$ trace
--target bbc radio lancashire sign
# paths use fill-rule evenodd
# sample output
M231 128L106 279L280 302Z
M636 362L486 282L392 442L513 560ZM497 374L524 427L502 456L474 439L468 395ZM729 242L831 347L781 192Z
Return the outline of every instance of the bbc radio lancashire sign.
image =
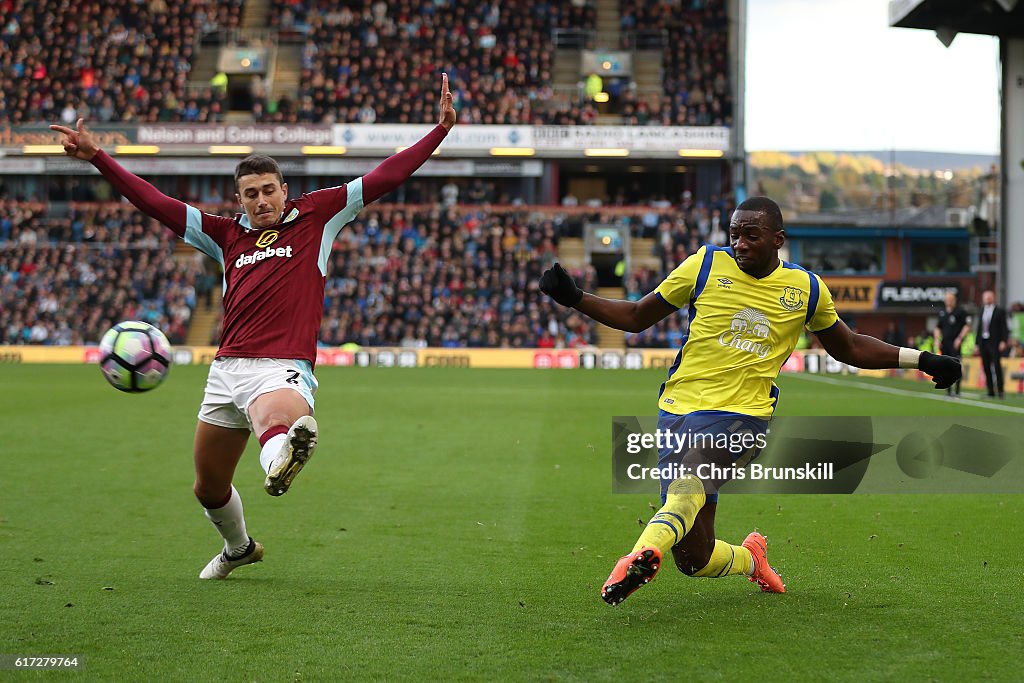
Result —
M533 132L534 146L539 150L580 150L586 148L623 148L633 151L659 152L669 156L677 156L680 149L689 149L728 152L731 138L729 128L717 126L625 126L604 125L600 126L548 126L536 127Z

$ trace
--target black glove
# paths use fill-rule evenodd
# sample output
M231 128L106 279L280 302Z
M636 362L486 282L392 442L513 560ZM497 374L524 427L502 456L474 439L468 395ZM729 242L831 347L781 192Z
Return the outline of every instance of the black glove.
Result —
M937 355L923 350L919 358L919 369L932 377L936 389L946 389L961 379L962 373L961 364L959 360L950 356Z
M579 303L583 296L583 292L576 284L573 279L558 262L553 267L545 271L541 277L539 284L541 291L563 306L574 307Z

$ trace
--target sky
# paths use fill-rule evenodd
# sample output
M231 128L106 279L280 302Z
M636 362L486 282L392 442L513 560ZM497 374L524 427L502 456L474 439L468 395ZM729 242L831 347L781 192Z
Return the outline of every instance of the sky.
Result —
M888 0L747 0L746 119L746 148L750 151L775 150L904 150L996 154L999 148L998 43L996 38L960 33L949 48L944 47L932 31L888 27Z

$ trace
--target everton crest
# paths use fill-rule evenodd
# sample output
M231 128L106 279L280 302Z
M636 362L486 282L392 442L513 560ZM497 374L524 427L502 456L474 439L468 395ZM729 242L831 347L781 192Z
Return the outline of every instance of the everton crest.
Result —
M786 287L780 301L783 307L790 311L796 311L803 307L804 303L803 298L803 291L796 287Z

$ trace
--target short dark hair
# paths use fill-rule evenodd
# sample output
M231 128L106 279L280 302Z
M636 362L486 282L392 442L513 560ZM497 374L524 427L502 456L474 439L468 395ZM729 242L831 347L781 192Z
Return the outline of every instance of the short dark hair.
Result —
M242 176L253 174L258 175L269 173L276 174L279 184L283 185L283 176L278 163L274 159L266 155L254 154L245 158L237 165L235 175L236 191L239 186L239 181Z
M784 229L784 221L780 207L772 199L762 196L755 196L747 198L736 207L737 211L741 210L764 213L769 220L769 226L776 231Z

